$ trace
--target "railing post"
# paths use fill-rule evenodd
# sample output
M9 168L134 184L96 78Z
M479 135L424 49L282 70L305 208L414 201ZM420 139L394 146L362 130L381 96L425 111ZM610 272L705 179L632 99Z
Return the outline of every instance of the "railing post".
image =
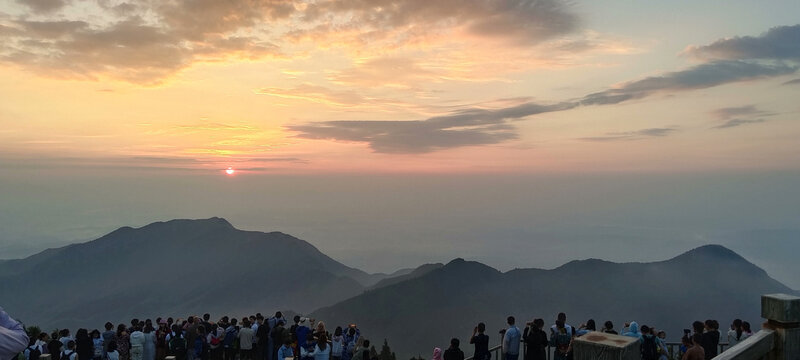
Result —
M761 313L763 318L768 319L763 328L774 330L776 335L776 341L774 350L768 355L767 359L782 360L796 360L800 359L800 297L783 294L770 294L768 295L762 295L761 300L762 309Z

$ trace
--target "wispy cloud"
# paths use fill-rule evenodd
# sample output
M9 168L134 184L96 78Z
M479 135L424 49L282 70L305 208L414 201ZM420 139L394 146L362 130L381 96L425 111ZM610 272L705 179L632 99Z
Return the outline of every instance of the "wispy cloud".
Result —
M759 109L754 105L745 105L747 106L733 107L729 107L717 109L710 113L722 123L712 128L719 129L726 129L748 124L761 123L765 122L766 120L759 117L765 117L774 115L776 114Z
M781 84L786 86L789 85L800 85L800 78L796 79L795 79L787 81Z
M664 137L675 133L677 130L673 128L649 128L626 132L616 132L608 133L602 136L580 138L580 140L596 142L629 141L634 140L639 140L656 137Z
M643 98L655 94L708 88L730 83L753 80L791 74L797 71L798 67L794 65L780 64L764 64L742 61L715 61L695 66L684 70L646 78L629 82L617 87L587 95L579 101L583 105L598 105L615 104L630 100Z
M714 127L716 129L725 129L739 126L749 124L758 123L762 123L766 121L766 120L758 118L760 119L730 119L726 121L722 124Z
M745 36L722 39L705 46L689 46L683 54L702 59L726 59L730 60L747 59L800 60L800 24L791 26L781 26L772 28L760 36Z
M296 132L298 137L312 139L329 139L342 141L365 142L376 152L385 153L424 153L442 149L467 146L495 144L518 138L515 128L508 122L533 115L564 110L575 106L575 104L566 103L547 105L526 103L509 108L492 110L484 109L467 109L454 112L448 115L413 121L329 121L287 126L289 130Z

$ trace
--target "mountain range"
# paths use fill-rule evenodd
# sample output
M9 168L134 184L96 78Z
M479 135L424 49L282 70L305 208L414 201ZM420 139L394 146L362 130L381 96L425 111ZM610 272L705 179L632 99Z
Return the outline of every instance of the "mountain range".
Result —
M693 320L718 319L723 329L735 317L750 321L756 329L760 321L760 295L767 293L795 293L762 270L727 248L715 245L697 248L671 259L652 263L615 263L594 259L572 261L555 269L516 269L504 273L478 262L456 259L446 264L429 264L388 274L370 274L339 263L306 242L286 234L238 230L224 219L176 220L155 223L139 228L123 227L96 240L43 251L27 258L0 262L0 304L16 318L49 329L53 327L99 327L107 321L122 322L134 317L181 316L211 312L212 318L288 310L308 314L330 325L356 323L365 335L378 341L386 338L400 358L420 354L426 356L434 346L446 347L451 337L459 337L464 344L476 323L485 322L493 345L499 342L497 333L508 315L517 316L520 326L538 316L551 324L557 312L567 312L569 324L578 325L592 317L599 324L611 319L619 328L623 322L633 320L667 330L669 339L676 341Z

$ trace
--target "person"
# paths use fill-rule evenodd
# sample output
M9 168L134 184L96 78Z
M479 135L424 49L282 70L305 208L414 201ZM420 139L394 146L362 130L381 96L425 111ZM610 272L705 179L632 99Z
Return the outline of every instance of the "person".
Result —
M286 322L282 314L279 310L274 316L269 318L266 322L267 328L267 334L269 334L267 342L267 356L266 360L274 360L278 349L281 345L281 343L275 343L272 336L272 330L276 327L278 322L281 321Z
M207 360L207 347L205 329L203 325L198 325L195 330L195 335L193 347L191 350L191 352L193 359L200 360Z
M256 350L256 360L266 360L266 355L268 347L269 333L269 329L265 322L264 316L259 313L256 316L256 324L254 325L255 341L254 347Z
M642 334L639 327L638 323L635 321L631 321L630 323L626 323L624 328L623 329L622 335L635 338L642 339Z
M659 351L660 355L659 360L669 360L670 355L669 354L669 350L666 339L666 335L665 331L658 331L656 340L658 341Z
M106 345L106 356L107 360L120 360L119 352L117 350L117 345L116 341L112 340Z
M116 338L117 344L117 351L119 352L119 356L120 360L130 360L130 336L127 331L125 324L119 324L117 328Z
M276 354L276 360L285 360L288 358L294 358L294 353L292 347L292 341L290 337L283 338L283 344L278 350ZM283 321L280 321L279 324L283 324Z
M323 335L325 335L327 340L329 334L326 329L324 322L321 321L317 323L317 324L312 332L313 337L317 338L318 339ZM312 318L312 322L314 321Z
M647 325L643 325L641 328L642 333L641 337L642 339L640 348L642 360L658 360L659 356L659 352L658 343L654 334L652 334L651 330Z
M187 319L187 323L184 328L186 336L187 346L193 347L195 345L197 336L197 329L200 325L199 324L200 321L194 316L189 316ZM195 353L194 349L187 349L187 360L194 360Z
M283 358L278 354L288 340L291 346L291 338L287 330L284 328L285 322L284 320L278 320L275 327L271 330L270 335L272 342L277 347L273 349L272 355L272 359L277 360L282 360ZM294 357L293 352L289 357ZM287 355L286 351L284 349L284 355Z
M345 345L342 354L342 360L350 360L354 358L357 343L360 337L360 331L355 324L350 324L344 336L343 341ZM361 360L359 359L353 359L356 360Z
M79 360L90 360L93 356L93 343L90 337L89 338L88 330L84 328L80 328L76 333L75 341L76 345L76 352Z
M156 335L155 330L149 320L144 323L145 325L143 331L144 336L143 359L146 360L156 360Z
M343 347L343 331L341 326L337 326L331 339L331 360L341 360L342 353Z
M520 330L516 327L515 323L515 319L512 315L507 318L507 324L509 325L503 338L503 344L502 348L505 355L506 360L518 360L519 355L519 351L521 336Z
M305 341L298 345L300 356L300 360L314 360L314 352L316 344L311 336L306 336Z
M42 354L43 347L38 344L40 340L36 339L30 338L29 344L23 351L23 353L25 360L38 360Z
M604 327L601 331L601 332L606 333L618 335L618 332L614 330L614 327L612 322L611 321L607 321L604 323Z
M732 323L730 329L727 334L728 342L730 347L734 346L741 341L744 333L742 325L742 319L735 319Z
M743 321L742 324L743 333L742 337L742 341L749 337L753 335L753 332L752 332L750 323L746 321Z
M108 349L108 345L113 341L116 345L117 338L116 340L116 333L113 329L114 325L110 322L107 322L104 326L105 330L102 334L103 344L104 344L103 355L104 359L106 357Z
M35 350L39 351L40 356L42 354L47 354L48 352L48 343L50 339L48 334L46 332L42 332L38 335L37 339L34 344Z
M253 344L254 332L251 327L250 319L243 319L242 327L239 331L238 335L240 346L240 356L241 360L252 360L252 352Z
M442 360L442 351L439 347L436 347L433 349L432 360ZM358 360L360 359L356 359L354 360Z
M99 330L95 329L89 334L92 340L93 348L93 360L103 360L104 348L104 342L102 338Z
M546 349L548 342L547 334L542 330L544 323L543 319L538 318L527 324L523 334L523 339L526 347L525 356L525 360L546 360L547 356Z
M129 339L131 348L130 349L130 354L131 360L143 360L144 349L145 339L144 334L139 327L138 321L136 327L134 327Z
M571 349L572 335L563 320L557 319L555 325L556 329L554 331L551 327L551 336L549 344L555 348L553 360L566 360L569 356Z
M188 344L185 338L181 332L179 325L175 324L172 327L172 332L170 338L168 342L169 353L176 357L176 360L186 360Z
M77 353L75 350L76 346L76 342L74 340L70 340L68 341L67 342L66 348L61 354L61 360L77 360Z
M75 340L71 338L69 329L62 329L59 334L59 341L64 345L60 351L63 353L66 349L67 351L66 345L67 347L68 342L73 340Z
M586 323L580 325L579 329L575 332L577 336L582 336L592 331L596 331L596 325L594 320L593 319L589 319Z
M206 341L209 347L210 356L211 360L222 360L223 355L223 351L222 342L225 335L225 331L219 324L215 324L211 323L211 328L206 338Z
M463 351L459 348L460 344L460 340L456 338L452 338L450 342L450 347L445 351L443 356L443 360L464 360L465 358Z
M324 333L320 334L312 352L309 355L315 360L329 360L330 355L331 351L331 347L327 343L327 335Z
M490 360L491 355L488 349L489 340L489 336L485 334L485 324L481 321L473 330L472 336L470 338L470 344L474 344L473 360Z
M357 346L357 351L354 351L352 359L355 360L370 360L370 341L366 339L359 337L360 340L356 341L361 343ZM439 349L440 353L440 357L439 360L441 360L441 349Z
M307 325L309 319L305 317L296 317L296 325L292 333L296 340L298 345L299 346L306 343L306 338L310 336L311 329Z
M225 330L225 335L223 340L223 344L224 354L225 360L235 360L236 353L235 348L234 340L238 338L239 332L237 325L237 318L232 318L228 326Z
M158 324L158 328L156 331L156 360L164 360L167 355L167 348L168 350L167 341L167 335L169 332L167 325L167 321L163 319L159 319L157 322Z
M706 357L704 350L701 344L702 340L702 334L696 333L692 335L692 346L684 354L681 360L704 360Z
M701 339L701 344L703 347L705 354L706 360L710 360L718 354L718 347L720 336L718 329L717 322L711 319L707 319L704 324L705 328L705 332L703 332Z
M59 332L55 330L51 335L50 340L47 345L48 353L51 354L51 360L55 360L60 358L61 349L65 345L58 340L58 336Z
M575 336L575 331L572 326L571 326L566 322L567 318L565 313L561 312L561 313L557 314L557 318L556 321L562 321L567 332L570 336L571 338L574 334ZM555 324L551 326L551 334L557 330L557 325Z

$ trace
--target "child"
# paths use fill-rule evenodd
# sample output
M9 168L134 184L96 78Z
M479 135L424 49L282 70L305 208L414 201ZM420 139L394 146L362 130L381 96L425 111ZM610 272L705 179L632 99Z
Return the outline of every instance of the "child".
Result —
M67 341L66 349L62 352L61 356L61 360L76 360L77 358L77 354L75 350L76 343L72 340Z

